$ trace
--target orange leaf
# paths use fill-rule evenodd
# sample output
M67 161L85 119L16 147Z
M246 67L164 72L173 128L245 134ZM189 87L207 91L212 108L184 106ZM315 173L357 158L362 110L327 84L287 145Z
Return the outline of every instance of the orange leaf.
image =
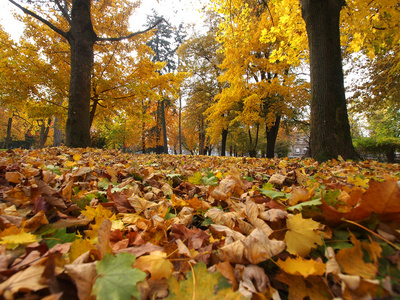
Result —
M135 262L133 267L141 269L143 271L148 271L151 275L151 279L160 279L164 277L168 279L171 275L173 271L173 266L171 262L167 258L167 253L160 251L153 251L150 255L144 256L139 257Z
M363 259L362 243L351 233L351 241L355 247L348 249L342 249L337 253L336 258L339 263L343 269L345 273L352 275L359 275L364 278L369 279L374 278L378 270L378 265L371 263L366 263ZM370 251L381 251L380 246L375 245L372 247L366 246ZM375 257L380 256L380 252L379 254L375 254Z

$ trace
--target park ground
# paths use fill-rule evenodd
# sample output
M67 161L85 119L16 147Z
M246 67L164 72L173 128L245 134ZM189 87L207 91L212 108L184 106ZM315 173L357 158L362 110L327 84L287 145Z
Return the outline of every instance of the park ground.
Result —
M393 299L400 296L400 165L367 161L353 162L340 159L319 163L311 159L271 159L174 155L128 154L114 150L74 149L60 147L34 150L16 150L0 151L0 295L6 299L29 297L33 299L89 299L95 296L99 299L129 299L133 296L139 299L167 298L172 299L304 299L328 299L339 297L346 299L376 298Z

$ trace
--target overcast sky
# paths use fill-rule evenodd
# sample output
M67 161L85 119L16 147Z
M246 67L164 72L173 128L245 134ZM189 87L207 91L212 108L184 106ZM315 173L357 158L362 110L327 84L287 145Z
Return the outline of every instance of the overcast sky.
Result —
M152 14L153 7L157 11L159 15L165 15L172 25L177 25L183 22L187 24L192 23L200 24L202 20L201 18L201 14L198 10L202 8L207 1L208 0L158 0L143 0L140 8L135 13L133 16L135 22L131 22L132 31L136 31L145 28L141 26L146 20L146 15ZM19 12L15 7L6 0L0 0L0 23L7 32L11 34L13 39L17 39L23 30L23 24L13 18L12 13L14 11Z

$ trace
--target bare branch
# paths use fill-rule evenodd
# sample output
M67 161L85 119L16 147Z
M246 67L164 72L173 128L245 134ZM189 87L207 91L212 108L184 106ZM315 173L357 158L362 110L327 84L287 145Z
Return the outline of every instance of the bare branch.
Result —
M38 15L23 7L17 3L13 0L8 0L8 1L16 6L24 12L24 13L29 15L35 18L40 21L46 25L54 31L59 34L65 38L67 38L67 33L62 30L58 28L48 21Z
M165 22L168 24L168 23L164 18L160 18L155 24L145 30L132 33L127 36L120 37L116 38L109 38L97 37L96 41L109 41L111 42L116 41L120 41L126 39L132 38L134 36L142 34L147 32L153 29L159 24L164 21ZM11 0L10 0L8 1L13 1Z
M61 12L63 16L71 26L71 19L69 15L67 9L66 11L67 6L66 6L66 2L63 3L65 4L63 7L61 4L59 1L60 0L55 0L55 2L57 6Z

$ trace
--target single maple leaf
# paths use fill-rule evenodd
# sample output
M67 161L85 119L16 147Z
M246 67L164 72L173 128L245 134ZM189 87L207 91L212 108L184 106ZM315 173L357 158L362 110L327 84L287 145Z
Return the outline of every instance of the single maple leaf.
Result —
M216 300L223 299L227 300L240 299L245 299L245 297L238 292L233 292L231 286L227 281L219 272L212 273L208 272L206 265L200 262L195 266L193 267L192 271L187 274L187 279L179 282L173 276L168 280L169 290L169 296L165 299L185 299L208 300Z
M129 299L133 296L140 300L140 293L137 287L137 283L145 279L147 274L138 269L131 269L136 259L135 256L127 253L121 253L114 257L108 253L101 261L97 262L96 268L97 272L97 277L92 290L92 295L96 295L97 300L120 299Z
M37 236L33 234L22 231L20 233L11 235L3 236L1 239L0 244L7 244L7 249L14 249L18 247L19 245L24 244L30 244L35 242L38 241L38 236Z
M143 271L148 271L151 275L151 279L160 279L164 277L168 279L171 275L174 269L172 263L168 259L166 253L161 251L153 251L148 255L139 257L136 261L134 265L135 268L139 268Z
M289 274L294 275L300 275L306 278L311 275L323 275L325 272L325 264L314 260L307 260L300 257L293 258L289 257L284 261L278 259L277 265L284 271Z
M373 244L362 243L353 235L355 234L350 233L350 237L352 244L353 242L354 247L347 249L342 249L337 253L336 258L339 263L343 269L344 273L351 275L358 275L366 279L370 279L374 278L378 270L378 262L377 260L382 250L378 243L372 242ZM372 263L368 263L363 260L363 256L364 256L362 248L366 249L370 255Z
M323 245L322 239L318 230L320 224L312 219L303 219L301 213L296 215L288 215L287 226L288 230L285 236L285 241L287 245L287 251L292 254L297 254L303 257L309 254L312 248L316 248L316 245Z

